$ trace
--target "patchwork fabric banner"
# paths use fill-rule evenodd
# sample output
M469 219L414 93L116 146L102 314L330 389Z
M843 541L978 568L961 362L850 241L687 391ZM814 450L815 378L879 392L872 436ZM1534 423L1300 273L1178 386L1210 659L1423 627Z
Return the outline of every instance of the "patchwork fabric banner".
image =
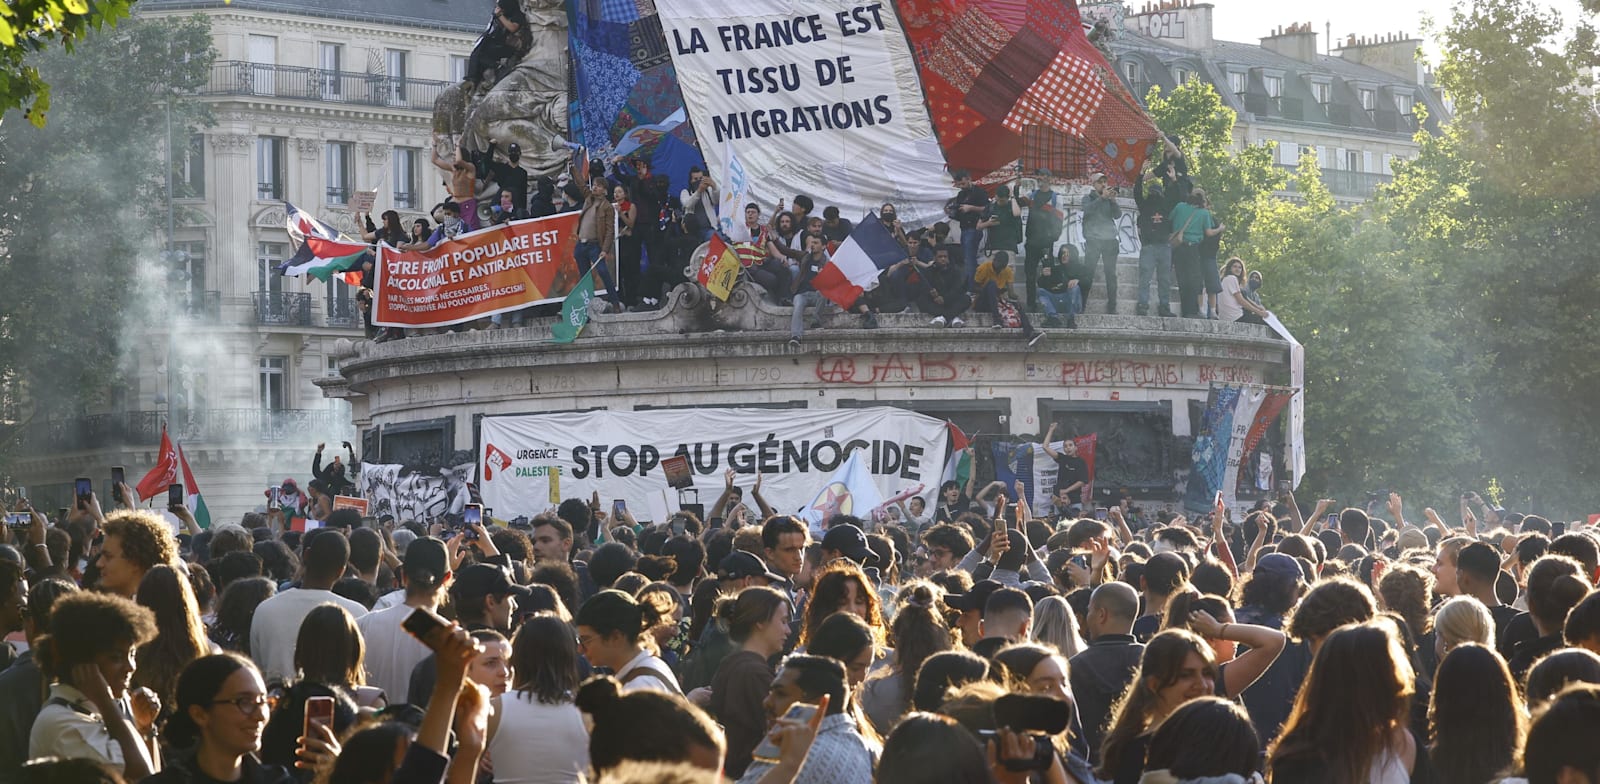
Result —
M1197 514L1209 514L1214 508L1216 493L1222 491L1224 503L1231 506L1235 503L1238 473L1245 450L1245 443L1269 394L1264 386L1213 386L1192 455L1192 463L1184 499L1184 509Z
M641 156L651 161L654 172L668 177L674 195L687 185L689 167L704 164L692 125L683 122L684 102L654 4L648 0L574 0L568 3L569 39L575 94L569 117L573 140L608 160L614 154Z
M1021 160L1025 172L1047 169L1057 176L1075 179L1103 170L1117 184L1131 185L1146 159L1157 151L1158 131L1085 34L1074 0L1015 0L980 2L973 0L896 0L895 4L916 52L923 87L949 167L970 170L977 180Z
M657 0L656 5L685 101L715 178L727 183L729 158L736 155L747 175L751 200L767 210L802 193L847 215L860 215L892 201L906 226L923 226L944 219L943 205L953 192L918 82L916 66L898 16L885 4L835 0L747 0L732 5L724 0Z

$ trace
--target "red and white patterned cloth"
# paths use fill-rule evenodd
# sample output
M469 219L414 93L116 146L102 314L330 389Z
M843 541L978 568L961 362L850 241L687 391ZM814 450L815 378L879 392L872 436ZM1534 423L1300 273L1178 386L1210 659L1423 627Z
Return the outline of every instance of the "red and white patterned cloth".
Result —
M1083 135L1107 93L1091 62L1062 50L1058 53L1038 79L1019 99L1002 124L1008 129L1019 134L1027 125L1043 125L1077 136Z

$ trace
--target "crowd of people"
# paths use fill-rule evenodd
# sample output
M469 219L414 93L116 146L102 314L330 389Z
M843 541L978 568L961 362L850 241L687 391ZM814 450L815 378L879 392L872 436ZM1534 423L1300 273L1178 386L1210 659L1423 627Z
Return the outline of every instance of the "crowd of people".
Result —
M942 486L932 508L914 500L887 521L834 516L819 541L799 518L775 513L731 478L705 521L686 510L652 526L590 498L502 526L450 520L385 522L334 509L314 531L286 530L282 507L180 537L156 514L125 504L107 514L91 494L54 525L19 501L28 521L0 551L0 672L0 782L685 782L1166 784L1170 782L1600 782L1600 747L1580 739L1600 731L1600 529L1513 513L1466 495L1454 523L1429 508L1413 520L1396 494L1338 512L1330 499L1304 509L1288 492L1234 520L1222 503L1207 519L1131 515L1123 505L1086 519L1070 485L1034 511L1016 488ZM182 505L169 510L197 531Z
M1105 174L1092 175L1082 199L1082 247L1064 237L1067 217L1052 186L1023 195L1002 184L989 189L975 184L968 172L954 171L955 193L944 206L946 219L924 228L906 229L893 203L883 204L864 219L880 221L905 254L905 260L881 270L875 286L847 308L865 328L877 327L877 314L915 312L929 317L932 326L963 327L972 312L992 314L998 325L1015 328L1031 343L1041 336L1031 321L1041 317L1044 328L1074 328L1099 278L1105 293L1104 312L1118 314L1118 261L1122 239L1120 194ZM420 217L407 229L395 210L383 212L380 226L365 214L363 239L405 250L426 250L465 231L511 221L577 211L581 216L572 268L573 278L594 270L607 307L616 311L657 309L684 277L693 253L716 232L721 192L709 174L696 166L679 192L642 157L590 160L582 149L574 151L571 168L557 178L528 176L515 143L500 157L492 141L485 152L457 149L452 160L433 156L451 196L431 210L436 225ZM1150 290L1156 291L1156 316L1174 317L1171 300L1176 285L1181 316L1263 324L1269 313L1260 300L1261 272L1247 270L1239 257L1217 260L1223 231L1205 191L1192 183L1177 145L1166 139L1166 151L1148 179L1141 173L1132 192L1137 214L1130 229L1140 240L1136 315L1150 315ZM801 343L807 319L816 327L825 308L837 308L814 289L813 280L856 226L838 208L799 194L768 209L754 202L744 206L739 237L724 236L742 260L741 277L758 285L770 302L793 308L791 344ZM521 326L529 316L553 315L561 305L551 303L456 326L456 330ZM358 305L370 313L373 261L364 263ZM379 341L406 336L403 330L370 328Z

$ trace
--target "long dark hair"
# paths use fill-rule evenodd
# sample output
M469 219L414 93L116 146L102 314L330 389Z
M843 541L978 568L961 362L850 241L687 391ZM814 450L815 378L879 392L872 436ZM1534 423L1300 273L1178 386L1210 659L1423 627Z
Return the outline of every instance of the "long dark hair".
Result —
M1433 686L1429 720L1433 741L1428 750L1440 781L1476 784L1498 780L1519 766L1521 746L1527 727L1517 688L1505 661L1494 650L1475 643L1464 643L1451 650L1440 663Z
M303 621L298 632L294 656L294 666L301 680L332 686L352 687L364 684L364 640L350 613L341 606L329 604L313 608Z
M199 616L199 610L186 574L167 564L157 564L144 574L137 592L137 602L154 612L158 633L156 638L138 649L134 684L151 688L165 704L171 704L179 675L187 665L209 651L208 640Z
M894 649L894 677L900 678L903 694L913 693L917 671L930 656L953 649L951 632L942 612L941 591L931 583L918 581L908 584L901 590L899 607L889 631L889 643Z
M396 749L403 740L408 746L414 734L410 727L397 722L385 722L365 727L346 738L337 759L316 778L317 784L374 784L387 780L396 769Z
M257 667L249 660L231 652L200 657L191 662L177 678L174 702L171 706L174 711L162 731L162 740L172 749L190 749L199 743L202 731L189 714L189 707L198 706L209 710L227 680L241 670L255 671ZM263 721L267 717L263 711Z
M234 579L224 590L218 604L215 622L213 628L220 632L219 636L229 640L231 644L226 646L238 653L249 654L249 638L255 610L262 602L276 594L276 585L272 580L264 577Z
M1338 628L1326 636L1278 738L1269 749L1269 770L1285 763L1311 764L1325 768L1337 784L1357 784L1367 778L1372 761L1390 747L1392 731L1404 727L1414 689L1413 672L1401 643L1386 623L1368 622Z
M1166 770L1179 780L1220 777L1230 774L1248 777L1257 771L1261 744L1249 716L1236 704L1220 698L1208 696L1194 699L1183 704L1158 725L1149 742L1145 770Z
M1198 635L1185 629L1168 629L1154 636L1145 647L1138 672L1111 709L1110 713L1114 718L1102 742L1101 765L1096 774L1111 779L1122 766L1122 758L1136 738L1148 730L1154 718L1161 690L1177 682L1190 652L1201 656L1215 678L1216 672L1214 653L1210 645Z
M582 605L574 620L574 626L588 626L604 637L614 632L620 634L632 644L647 645L647 631L662 621L662 611L653 603L639 601L631 595L614 589L607 589L597 593Z
M572 701L578 684L577 655L575 637L572 627L552 612L539 612L527 619L517 632L513 645L514 687L519 693L543 704L558 704Z
M586 681L578 688L576 706L589 715L593 723L589 744L590 760L596 774L601 775L627 760L675 762L687 761L693 745L714 749L720 754L727 748L723 733L707 714L682 697L648 689L624 693L621 684L611 676L597 676Z
M972 682L984 680L990 676L991 664L989 660L965 650L949 650L931 655L917 671L911 706L917 711L935 712L939 710L951 690Z

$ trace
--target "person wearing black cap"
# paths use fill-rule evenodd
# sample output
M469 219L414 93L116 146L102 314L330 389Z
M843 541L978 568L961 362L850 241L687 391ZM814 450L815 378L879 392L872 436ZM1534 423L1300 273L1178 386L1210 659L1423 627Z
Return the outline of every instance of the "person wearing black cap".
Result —
M976 654L989 658L1009 643L1028 640L1031 627L1033 603L1028 594L1016 588L1002 587L991 592L984 603L979 626L981 637L971 648Z
M1241 588L1241 606L1236 614L1237 622L1281 630L1309 581L1308 570L1300 560L1282 553L1268 553L1258 559L1252 572ZM1312 657L1309 641L1289 641L1280 655L1242 696L1242 701L1265 744L1275 738L1291 711L1299 688L1310 668Z
M987 601L991 595L1005 586L993 580L983 580L973 584L968 593L947 596L945 602L948 607L962 613L955 624L961 635L961 642L969 648L977 643L982 636L982 622Z
M370 613L358 619L357 624L367 645L368 654L364 660L368 684L380 688L395 702L407 702L410 676L417 664L429 656L430 650L402 627L403 622L419 607L436 613L452 578L449 556L443 541L433 537L425 537L413 541L407 550L407 557L400 571L405 593L404 604Z
M824 564L843 557L861 566L871 565L875 558L861 529L855 525L846 523L831 527L822 539L821 546Z
M738 648L732 637L728 622L720 617L714 617L707 625L679 670L680 685L687 693L711 683L722 662ZM717 569L716 586L718 601L737 596L745 589L751 587L774 587L788 600L789 594L782 592L787 580L769 569L763 560L752 553L737 550L722 559Z
M771 571L760 557L745 551L735 550L722 559L718 567L717 574L720 590L725 593L736 593L746 587L755 586L770 586L785 583L785 578Z
M477 563L463 568L455 574L449 590L456 612L456 621L468 632L484 629L492 629L504 635L511 632L511 622L516 610L517 598L531 595L530 589L512 581L509 567L491 563ZM436 677L436 656L429 654L411 670L407 695L417 699L424 699L432 693ZM411 543L413 548L423 540Z
M502 191L510 193L515 210L520 213L525 213L527 209L528 191L528 173L520 164L521 149L519 144L513 142L506 149L507 162L502 163L494 160L496 142L491 139L486 156L489 172Z

